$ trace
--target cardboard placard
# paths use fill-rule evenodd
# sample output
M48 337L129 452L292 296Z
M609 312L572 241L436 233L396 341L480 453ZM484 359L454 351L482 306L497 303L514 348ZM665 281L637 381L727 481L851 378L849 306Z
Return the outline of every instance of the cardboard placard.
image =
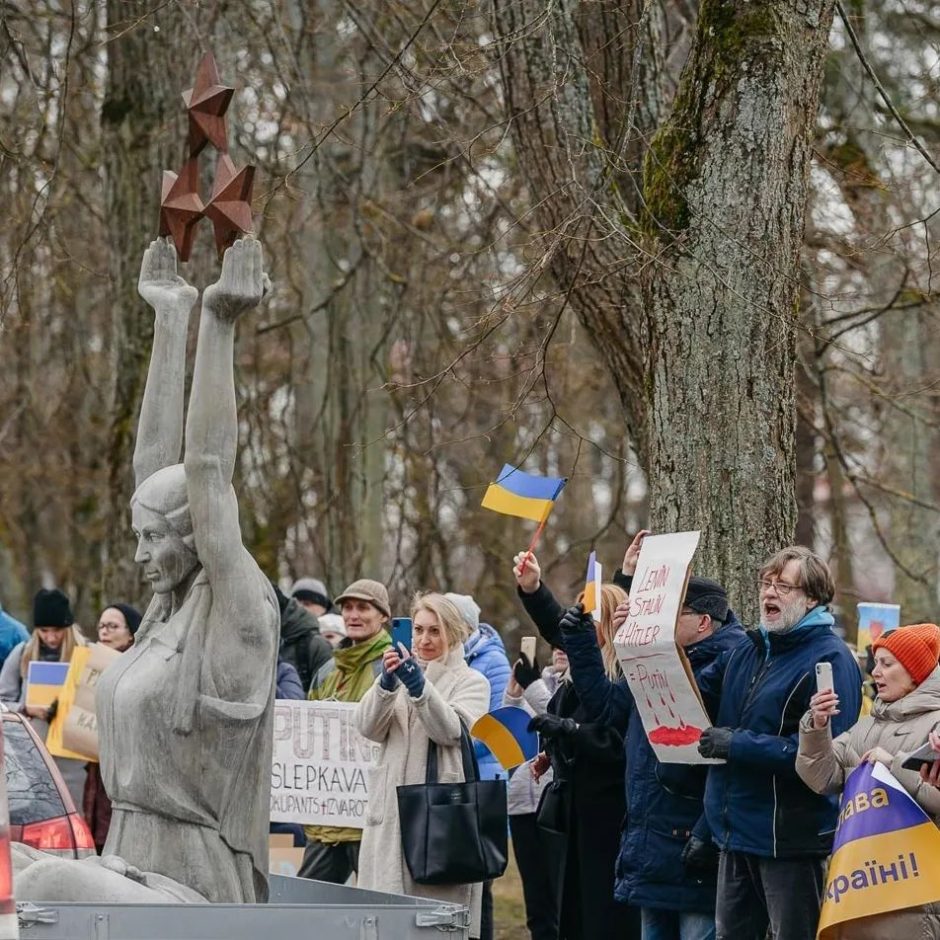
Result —
M675 630L685 593L691 562L701 534L697 531L644 537L630 593L630 614L618 631L614 641L619 661L629 685L649 741L658 759L667 763L705 764L723 762L702 757L698 752L697 742L710 723L684 652L675 640Z
M361 737L352 722L356 703L279 700L275 704L274 739L270 817L271 821L363 828L368 799L367 772L376 762L379 745Z
M102 673L121 653L99 642L83 649L84 656L77 662L74 654L67 684L72 690L64 708L61 699L59 711L51 726L47 745L52 755L94 761L98 761L97 719L95 709L95 692Z

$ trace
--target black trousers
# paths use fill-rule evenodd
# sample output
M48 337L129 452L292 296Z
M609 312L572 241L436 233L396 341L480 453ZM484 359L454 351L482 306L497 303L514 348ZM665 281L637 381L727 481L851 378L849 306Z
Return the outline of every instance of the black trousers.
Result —
M298 872L298 877L340 884L344 884L352 872L358 872L360 841L330 844L309 840L306 846L301 866Z
M532 940L559 940L559 916L557 899L560 892L560 878L564 847L564 839L537 826L535 813L509 816L510 829L516 861L518 866L522 883L526 913L526 924Z
M736 852L721 852L719 867L716 914L717 940L764 940L769 926L774 940L814 940L823 897L825 860L813 857L777 859Z

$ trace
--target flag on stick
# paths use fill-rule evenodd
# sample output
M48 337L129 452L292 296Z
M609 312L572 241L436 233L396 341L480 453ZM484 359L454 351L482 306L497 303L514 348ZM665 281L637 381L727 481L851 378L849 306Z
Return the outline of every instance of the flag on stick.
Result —
M496 512L533 520L539 523L544 523L553 508L554 502L567 482L567 478L557 478L532 475L506 464L501 470L496 481L489 486L483 499L482 506Z
M595 621L601 621L601 600L602 566L596 560L596 552L592 551L589 556L584 594L583 607L585 611L590 612Z

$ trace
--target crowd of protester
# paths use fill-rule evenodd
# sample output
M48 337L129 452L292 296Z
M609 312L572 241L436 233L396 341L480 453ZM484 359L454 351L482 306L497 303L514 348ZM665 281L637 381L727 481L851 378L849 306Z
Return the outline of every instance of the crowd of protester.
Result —
M538 559L531 551L515 555L512 571L521 605L552 654L547 667L524 653L511 665L501 638L472 596L454 593L417 594L412 606L412 648L393 644L389 630L392 610L384 583L360 577L333 599L320 579L301 578L286 595L275 585L281 616L277 698L358 703L354 717L361 735L381 746L371 774L365 827L271 825L304 847L300 876L385 891L437 897L470 906L473 937L494 937L492 883L431 886L414 882L404 859L396 787L424 782L432 751L441 781L463 781L462 735L478 718L506 704L525 709L539 738L540 753L508 774L480 741L473 745L481 779L507 777L508 824L524 895L527 924L532 940L812 940L816 935L841 794L848 774L863 762L884 764L933 821L940 821L940 762L919 773L902 767L905 757L929 740L940 754L940 628L932 624L907 625L884 635L873 644L864 677L856 655L834 630L832 577L824 560L806 548L791 546L768 558L755 579L761 622L752 630L739 623L722 584L697 574L689 578L674 632L712 723L697 745L707 764L661 764L651 746L614 648L614 636L631 611L629 597L645 531L628 545L620 570L600 590L599 621L583 610L583 594L566 607L545 584ZM42 726L53 714L25 702L25 679L32 660L66 662L86 641L75 626L68 598L59 590L40 590L34 601L32 632L0 609L0 699ZM940 937L940 907L931 904L855 920L831 936L851 938ZM95 764L82 765L80 800L100 852L107 832L111 808ZM103 610L97 624L98 641L122 652L131 646L142 617L132 606L116 602ZM816 667L821 662L832 668L832 691L817 691Z

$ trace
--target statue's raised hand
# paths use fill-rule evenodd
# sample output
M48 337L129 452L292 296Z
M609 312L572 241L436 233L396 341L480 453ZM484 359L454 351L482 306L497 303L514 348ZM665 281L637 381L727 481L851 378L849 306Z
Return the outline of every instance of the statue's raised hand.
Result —
M253 237L247 237L236 240L224 253L220 279L204 291L204 307L211 310L221 321L234 322L240 315L257 306L265 292L265 279L261 243Z
M157 311L168 309L184 311L188 315L198 295L198 291L177 274L177 253L172 241L166 238L158 238L144 251L139 278L138 291L141 297Z

